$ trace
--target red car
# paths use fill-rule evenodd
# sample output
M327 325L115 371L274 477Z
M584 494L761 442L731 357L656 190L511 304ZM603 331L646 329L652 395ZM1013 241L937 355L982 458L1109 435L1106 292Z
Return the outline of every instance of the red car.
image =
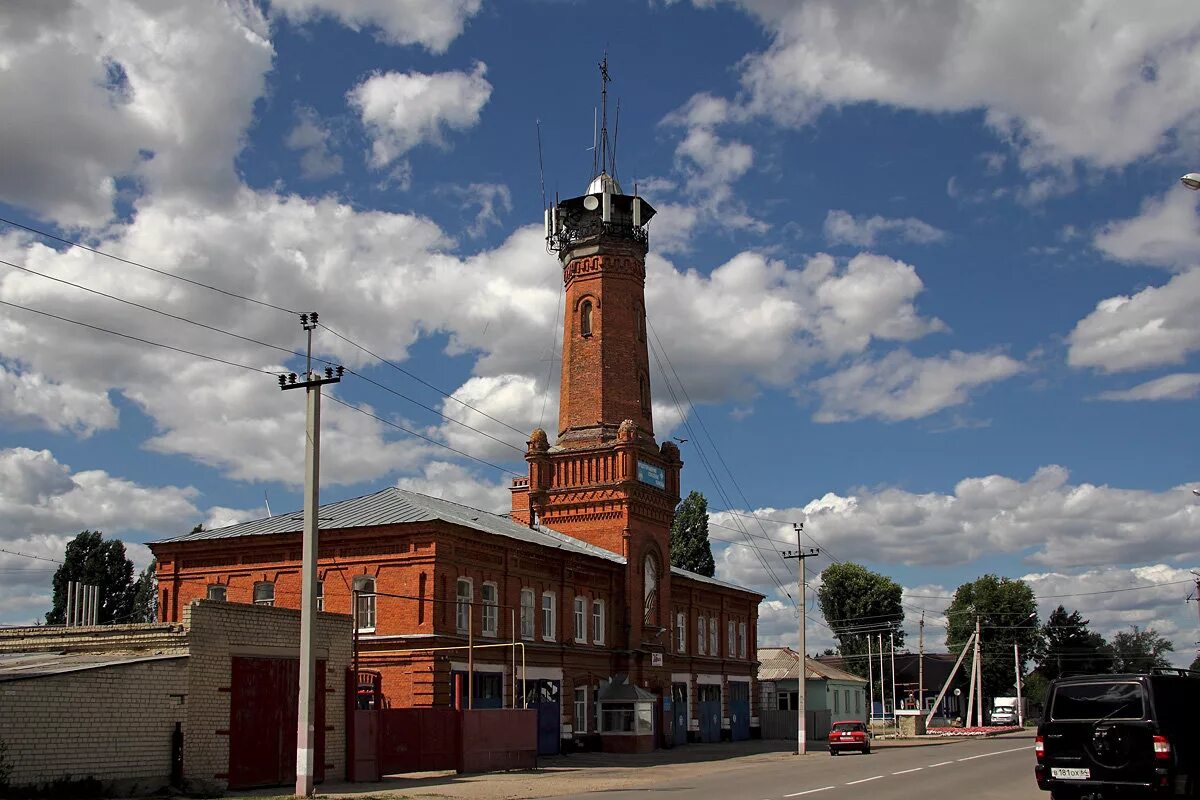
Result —
M828 737L830 756L835 756L846 750L855 750L865 754L870 754L869 733L866 724L860 721L843 721L834 723Z

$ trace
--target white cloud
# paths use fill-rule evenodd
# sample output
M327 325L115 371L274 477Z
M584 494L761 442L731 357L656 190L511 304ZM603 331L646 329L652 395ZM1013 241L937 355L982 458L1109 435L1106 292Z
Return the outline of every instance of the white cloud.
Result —
M331 16L353 30L373 29L381 40L392 44L405 45L418 44L435 53L442 53L462 32L467 21L478 12L482 5L482 0L271 0L272 10L302 24L318 16Z
M890 234L903 241L925 244L943 241L947 235L944 231L915 218L887 218L877 215L869 217L856 217L844 210L830 210L827 215L824 224L824 231L827 241L832 244L845 244L868 248L873 247L882 236Z
M465 187L462 192L464 209L478 208L473 222L466 227L467 234L473 238L477 238L485 234L490 227L502 225L501 215L509 213L512 209L511 194L507 186L502 184L474 183Z
M838 422L874 417L889 421L916 419L967 402L971 390L1018 374L1023 368L1020 362L1000 353L965 353L955 350L944 356L918 358L902 348L878 359L864 358L830 375L818 379L814 384L821 397L821 404L813 419L818 422Z
M432 74L387 72L372 74L347 94L348 102L358 111L372 141L371 165L377 168L386 166L423 142L445 147L445 133L450 130L463 131L478 124L481 110L490 98L492 86L485 78L486 65L479 61L471 73L458 71Z
M1075 367L1092 367L1109 373L1184 363L1189 354L1200 349L1200 320L1194 312L1200 300L1200 267L1173 276L1164 286L1146 288L1131 296L1120 295L1102 300L1090 314L1078 322L1068 337L1068 363Z
M1114 401L1186 400L1195 398L1200 391L1200 373L1176 373L1151 380L1128 389L1106 391L1099 394L1099 399Z
M881 0L738 0L738 4L757 17L772 37L768 49L743 61L743 79L751 110L788 123L809 123L826 107L872 102L932 112L984 110L988 126L1016 149L1023 168L1061 167L1078 158L1101 167L1121 166L1162 149L1173 130L1194 119L1200 106L1200 75L1193 67L1200 50L1200 6L1190 2L1163 2L1152 15L1124 1L1032 3L996 3L983 0L941 0L916 6Z
M100 430L116 428L119 415L105 393L85 390L66 382L50 382L40 374L9 368L0 363L0 419L16 427L40 427L55 432L69 432L85 438Z
M285 147L301 152L300 163L301 173L304 178L316 180L327 178L341 173L343 165L342 157L329 151L331 133L314 110L307 107L301 107L296 110L296 124L285 139Z
M1158 197L1145 200L1138 217L1109 223L1093 238L1093 246L1116 261L1163 266L1180 272L1200 264L1200 217L1197 213L1198 194L1177 187Z
M70 226L99 226L111 217L120 178L139 179L147 189L210 201L226 197L238 186L233 164L274 56L264 21L252 3L143 4L126 0L99 0L87 3L25 3L6 10L6 25L0 28L0 94L7 122L0 129L0 199Z
M508 513L511 509L511 495L507 482L489 483L461 465L439 461L430 461L423 468L419 476L403 478L396 482L396 487L455 502L477 509L497 513Z

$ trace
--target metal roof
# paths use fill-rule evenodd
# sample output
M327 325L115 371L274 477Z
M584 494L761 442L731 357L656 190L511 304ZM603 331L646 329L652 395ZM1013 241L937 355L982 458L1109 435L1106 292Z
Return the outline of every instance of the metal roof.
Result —
M318 514L320 528L324 531L441 520L487 533L624 564L624 557L540 525L530 528L502 515L476 509L457 503L393 487L378 492L320 506ZM274 534L299 533L303 526L303 513L296 511L217 529L202 531L160 540L153 543L180 543Z
M672 565L670 574L721 587L749 593L761 597L766 596L747 588L689 571Z
M82 652L70 653L59 650L0 654L0 682L38 678L79 671L105 668L158 660L184 658L188 657L188 652L124 653L102 652Z
M798 675L798 664L799 660L797 652L787 647L781 648L758 648L758 655L760 663L758 674L759 681L796 680ZM835 680L866 684L866 679L811 658L806 658L806 680Z

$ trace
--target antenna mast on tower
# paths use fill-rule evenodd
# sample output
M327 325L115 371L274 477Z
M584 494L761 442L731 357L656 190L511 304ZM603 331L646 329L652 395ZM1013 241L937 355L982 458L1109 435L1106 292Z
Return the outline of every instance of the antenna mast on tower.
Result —
M593 178L602 173L609 172L609 161L610 157L607 127L607 84L612 81L608 71L607 51L598 66L600 71L602 95L601 110L601 123L598 146L594 152ZM612 173L615 173L615 163L612 163Z

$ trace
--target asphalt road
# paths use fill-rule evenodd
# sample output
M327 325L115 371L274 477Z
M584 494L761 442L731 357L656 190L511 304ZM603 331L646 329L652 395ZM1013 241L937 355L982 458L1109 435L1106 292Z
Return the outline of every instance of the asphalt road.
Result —
M1048 794L1038 790L1033 777L1033 737L970 740L929 747L876 748L870 755L846 754L835 758L821 751L793 760L709 773L699 764L694 773L647 788L625 791L604 791L560 796L560 800L645 800L649 796L694 800L848 800L853 797L868 800L912 800L916 798L969 798L973 800L1048 800Z

